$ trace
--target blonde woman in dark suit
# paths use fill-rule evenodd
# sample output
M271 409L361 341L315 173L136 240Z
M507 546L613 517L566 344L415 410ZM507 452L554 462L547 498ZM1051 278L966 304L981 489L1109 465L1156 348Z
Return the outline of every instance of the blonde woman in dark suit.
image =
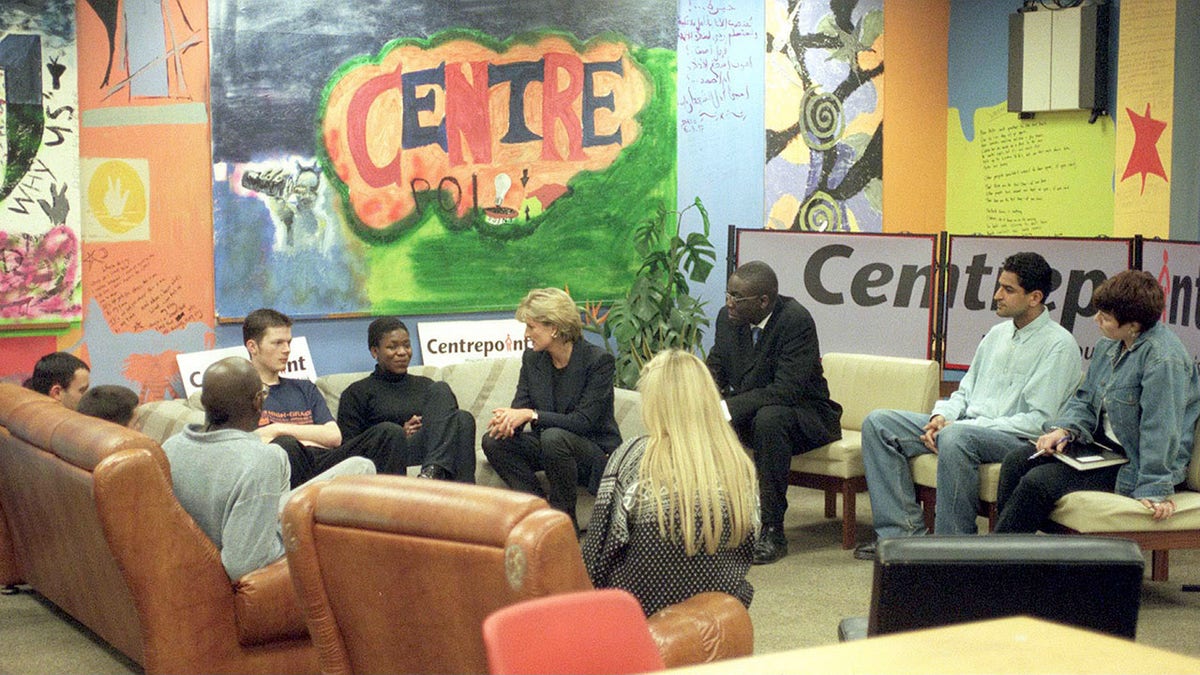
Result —
M615 361L610 353L582 340L582 322L574 301L561 289L544 288L531 290L519 304L515 317L526 324L525 336L533 345L524 354L516 392L511 407L494 409L481 445L489 462L510 488L546 497L535 473L544 469L549 485L548 501L554 507L567 513L575 523L576 486L585 485L595 495L608 455L621 441L613 410Z

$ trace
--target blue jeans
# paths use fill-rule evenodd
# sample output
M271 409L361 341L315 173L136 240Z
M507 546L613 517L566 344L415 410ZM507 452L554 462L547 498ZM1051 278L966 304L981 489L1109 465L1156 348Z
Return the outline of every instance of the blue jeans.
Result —
M922 511L918 503L908 459L930 452L919 439L930 415L896 410L875 410L866 417L862 429L862 450L876 534L880 538L926 534ZM1028 441L1011 434L960 422L948 424L937 436L938 460L935 532L939 534L973 534L977 532L976 520L979 490L979 465L1001 461L1011 452L1026 446L1033 453L1033 447Z

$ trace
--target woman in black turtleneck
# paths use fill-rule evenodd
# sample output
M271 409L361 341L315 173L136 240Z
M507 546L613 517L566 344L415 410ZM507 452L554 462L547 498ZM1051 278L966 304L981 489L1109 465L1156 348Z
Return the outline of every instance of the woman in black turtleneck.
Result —
M368 328L368 345L378 365L369 377L349 385L340 398L337 419L343 438L348 441L377 424L396 424L402 426L407 444L401 455L406 466L422 465L419 477L475 483L475 456L474 449L475 421L469 412L460 410L453 392L447 384L407 373L412 353L409 331L398 318L384 317L373 321ZM402 473L403 467L391 467L380 472Z

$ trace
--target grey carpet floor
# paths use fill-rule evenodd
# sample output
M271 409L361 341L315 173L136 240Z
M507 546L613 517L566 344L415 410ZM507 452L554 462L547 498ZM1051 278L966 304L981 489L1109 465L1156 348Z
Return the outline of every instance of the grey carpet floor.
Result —
M822 515L823 496L817 491L791 488L786 524L790 555L775 564L752 568L749 578L757 590L750 611L755 627L756 652L763 653L835 643L840 618L866 614L869 602L872 566L840 548L840 520L827 520ZM31 673L137 673L139 668L26 587L19 595L0 595L0 674ZM1182 584L1200 584L1200 551L1180 551L1171 555L1171 581L1144 583L1137 642L1200 658L1200 593L1182 592ZM860 540L872 540L869 503L865 494L860 496L858 511Z

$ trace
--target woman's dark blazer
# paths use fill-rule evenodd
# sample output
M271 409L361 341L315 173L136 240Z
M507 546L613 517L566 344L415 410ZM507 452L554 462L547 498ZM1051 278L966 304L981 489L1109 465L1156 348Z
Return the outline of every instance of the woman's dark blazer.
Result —
M555 401L552 376L554 367L549 353L526 350L523 354L518 384L512 407L533 409L538 412L539 420L534 429L561 428L593 441L607 454L620 444L621 436L614 415L614 388L615 361L613 356L603 349L583 340L574 343L572 354L563 373L564 401Z

